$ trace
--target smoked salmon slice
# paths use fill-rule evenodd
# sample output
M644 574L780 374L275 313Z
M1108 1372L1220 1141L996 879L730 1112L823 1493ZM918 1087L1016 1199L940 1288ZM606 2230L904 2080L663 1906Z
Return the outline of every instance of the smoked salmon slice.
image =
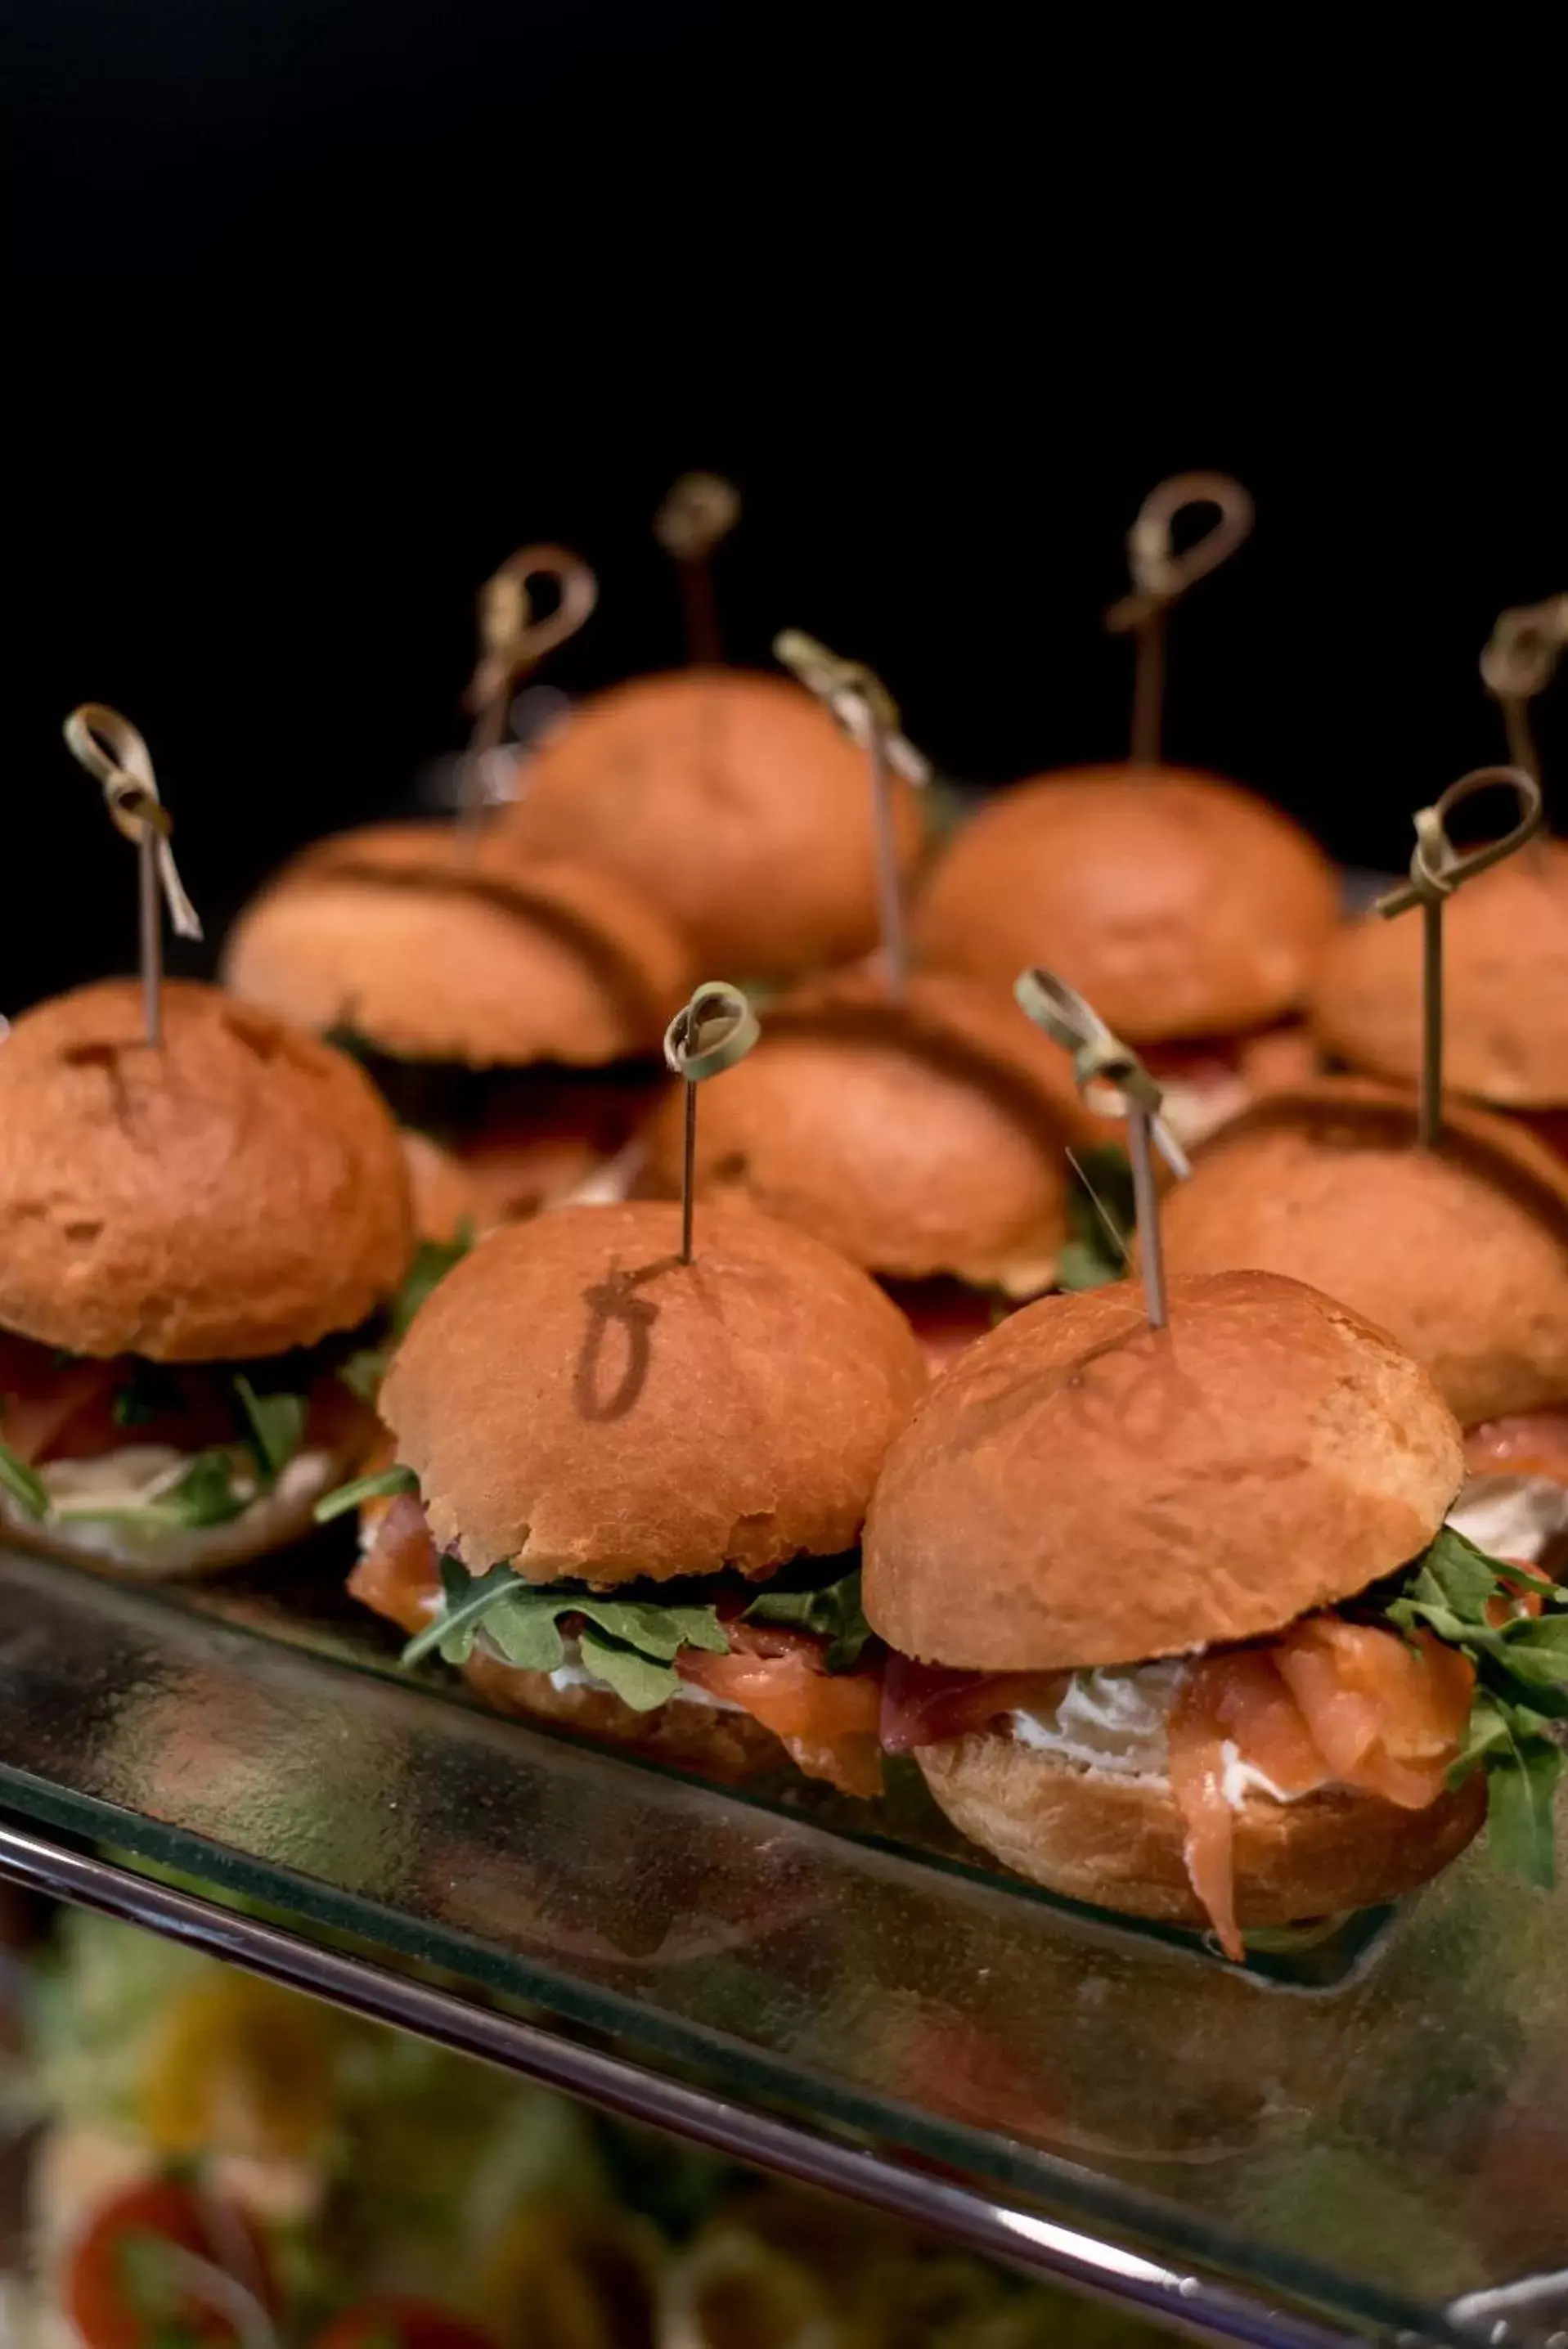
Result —
M1467 1431L1465 1437L1465 1464L1470 1476L1506 1475L1543 1476L1568 1485L1568 1409L1542 1409L1533 1412L1481 1423Z
M805 1774L825 1779L845 1792L867 1797L882 1792L878 1724L881 1701L878 1676L867 1671L828 1674L820 1645L807 1637L768 1627L732 1623L726 1627L732 1651L723 1655L686 1649L675 1660L680 1677L739 1707L773 1731Z
M1169 1777L1185 1827L1184 1855L1190 1880L1228 1955L1239 1961L1245 1953L1234 1910L1234 1812L1224 1793L1226 1747L1289 1799L1335 1785L1371 1795L1404 1808L1426 1808L1443 1792L1446 1770L1459 1751L1473 1697L1474 1671L1469 1661L1424 1630L1407 1640L1397 1632L1331 1615L1306 1617L1272 1643L1203 1657L1187 1671L1169 1721Z

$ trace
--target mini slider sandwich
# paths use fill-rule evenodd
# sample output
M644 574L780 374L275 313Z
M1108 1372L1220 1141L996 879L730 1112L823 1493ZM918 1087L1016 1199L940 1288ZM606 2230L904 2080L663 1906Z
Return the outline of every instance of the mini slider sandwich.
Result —
M1044 774L997 795L958 834L933 870L914 911L913 942L925 961L1007 988L1018 968L1044 955L1134 1048L1164 1089L1165 1115L1179 1142L1192 1143L1277 1082L1310 1076L1316 1062L1310 1039L1293 1024L1337 918L1337 881L1323 853L1299 826L1240 785L1161 761L1160 737L1165 616L1172 601L1242 543L1251 527L1251 500L1225 475L1177 476L1150 493L1128 537L1135 591L1106 616L1109 626L1136 632L1138 661L1129 761ZM1179 555L1170 535L1177 516L1189 507L1212 507L1218 523Z
M805 1770L861 1795L878 1787L877 1678L854 1669L863 1640L854 1551L877 1467L925 1384L920 1355L905 1319L872 1282L817 1240L740 1206L702 1209L692 1261L681 1262L679 1206L630 1203L560 1211L484 1239L437 1288L413 1319L382 1388L379 1407L401 1469L380 1480L366 1514L371 1543L348 1584L355 1596L414 1636L412 1656L436 1648L499 1707L731 1778L779 1765L785 1750Z
M1166 1254L1174 1271L1201 1275L1236 1267L1264 1270L1312 1283L1386 1329L1428 1370L1465 1431L1466 1487L1451 1520L1490 1552L1531 1564L1568 1527L1568 1167L1529 1132L1498 1116L1448 1102L1437 1146L1417 1147L1416 1096L1362 1079L1340 1078L1262 1101L1195 1153L1192 1177L1168 1198L1163 1216Z
M1213 1930L1234 1959L1248 1928L1283 1926L1396 1898L1453 1860L1491 1809L1493 1847L1543 1882L1552 1878L1549 1797L1562 1755L1542 1733L1568 1709L1568 1657L1559 1594L1523 1571L1498 1565L1442 1524L1464 1473L1460 1431L1426 1373L1371 1322L1302 1284L1260 1271L1172 1278L1167 1327L1153 1327L1138 1292L1125 1286L1037 1301L976 1343L941 1377L888 1454L865 1530L867 1618L887 1643L883 1744L914 1753L934 1796L962 1832L1030 1879L1086 1903Z
M691 978L686 948L667 920L615 874L577 864L535 862L519 852L494 826L400 823L368 827L314 845L294 860L241 916L228 940L223 975L234 993L343 1043L367 1066L407 1129L422 1228L445 1238L464 1213L478 1228L546 1206L596 1176L626 1147L648 1098L662 1028Z
M1108 1129L1078 1101L1064 1054L1030 1025L1008 997L949 972L912 971L897 1000L877 974L861 969L791 992L765 1009L762 1041L705 1103L695 1163L699 1198L743 1201L813 1232L887 1283L938 1365L1012 1305L1050 1288L1058 1277L1075 1212L1068 1152L1103 1145ZM679 1186L681 1144L680 1102L669 1097L649 1126L649 1176L669 1190Z
M145 1578L208 1572L282 1547L308 1529L315 1502L367 1457L376 1423L336 1373L402 1280L413 1243L408 1185L396 1128L366 1077L349 1060L265 1012L205 986L171 981L161 988L161 1036L149 1042L141 991L127 979L89 986L26 1011L0 1044L0 1514L7 1534L29 1546Z

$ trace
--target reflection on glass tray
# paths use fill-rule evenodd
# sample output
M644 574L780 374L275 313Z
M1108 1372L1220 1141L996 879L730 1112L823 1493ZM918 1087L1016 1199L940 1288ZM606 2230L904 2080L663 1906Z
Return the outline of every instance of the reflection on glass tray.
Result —
M435 1661L407 1676L398 1663L402 1637L348 1598L342 1588L354 1556L343 1526L286 1560L270 1560L242 1573L160 1592L163 1599L402 1682L411 1677L434 1694L476 1710L486 1710L458 1674ZM1029 1885L1003 1869L961 1835L931 1799L917 1766L907 1759L888 1762L886 1795L877 1804L857 1800L790 1769L722 1792L731 1798L778 1808L842 1834L901 1849L976 1874L1014 1897L1041 1903L1224 1962L1208 1936L1090 1908ZM1249 1970L1266 1979L1304 1988L1327 1986L1343 1979L1387 1930L1397 1912L1384 1908L1259 1940L1249 1954ZM618 1752L616 1758L640 1769L664 1765ZM538 1733L576 1739L541 1725Z
M1365 2332L1441 2333L1452 2300L1568 2265L1568 1975L1560 1961L1568 1901L1504 1880L1480 1848L1364 1942L1284 1982L1217 1963L1186 1936L1143 1931L1033 1894L961 1860L950 1831L911 1812L897 1825L922 1846L911 1853L860 1808L810 1795L736 1795L504 1721L388 1673L391 1645L337 1599L342 1550L192 1593L127 1589L47 1562L0 1553L0 1799L19 1810L525 2002L659 2065L672 2064L1029 2199L1106 2235L1314 2302Z

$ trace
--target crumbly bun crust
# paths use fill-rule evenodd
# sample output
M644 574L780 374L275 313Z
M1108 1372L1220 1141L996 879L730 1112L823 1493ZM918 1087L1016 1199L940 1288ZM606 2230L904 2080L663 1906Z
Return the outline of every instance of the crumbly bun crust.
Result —
M1130 1285L1046 1298L1014 1315L960 1354L889 1451L867 1518L863 1595L867 1619L890 1646L919 1659L971 1671L1049 1670L1138 1661L1255 1638L1355 1593L1418 1554L1433 1537L1464 1475L1460 1431L1426 1373L1382 1331L1307 1287L1264 1272L1230 1272L1169 1281L1169 1328L1149 1329L1140 1289Z
M1195 1275L1241 1266L1287 1275L1338 1298L1386 1329L1428 1371L1455 1414L1467 1425L1568 1401L1568 1164L1518 1125L1450 1102L1438 1150L1416 1149L1414 1100L1367 1081L1332 1080L1265 1100L1228 1126L1197 1154L1191 1180L1172 1189L1162 1213L1168 1266Z
M496 825L470 832L453 825L388 824L345 834L305 851L243 913L226 942L224 978L231 989L311 1029L349 1028L388 1054L486 1068L546 1061L593 1067L654 1048L695 975L687 947L667 918L618 874L583 864L544 863L524 854Z
M1096 1141L1107 1130L1080 1104L1067 1055L1041 1033L1008 997L950 973L914 973L902 1007L869 975L851 972L780 999L764 1011L763 1039L744 1061L703 1089L696 1129L699 1195L742 1200L815 1233L854 1261L889 1277L918 1278L946 1273L1028 1297L1051 1285L1067 1226L1067 1144ZM679 1189L683 1145L683 1102L676 1091L649 1126L650 1168L664 1189Z
M732 1205L698 1210L693 1264L680 1264L680 1209L661 1202L565 1209L490 1236L438 1286L413 1322L384 1384L379 1404L401 1460L417 1473L434 1541L478 1572L504 1559L534 1582L576 1577L605 1588L633 1578L708 1574L730 1566L760 1577L799 1554L833 1555L855 1544L877 1466L925 1385L924 1363L908 1321L867 1277L814 1237Z
M529 765L523 796L501 821L530 854L587 859L608 866L647 893L681 926L701 963L737 978L782 978L863 954L877 938L875 847L866 759L805 691L781 677L697 668L634 679L586 701ZM895 775L888 784L901 861L910 868L919 854L921 825L912 790Z
M1542 840L1463 886L1449 900L1444 916L1445 1082L1453 1089L1510 1109L1568 1106L1568 841ZM1314 1025L1325 1051L1385 1077L1413 1082L1418 1077L1421 1056L1420 916L1412 913L1388 919L1373 915L1340 931L1323 962L1310 1008Z
M1337 916L1337 885L1330 864L1310 837L1284 815L1237 785L1179 769L1106 766L1044 776L997 796L961 832L933 873L914 911L914 938L924 959L1008 988L1027 965L1046 965L1080 990L1116 1033L1134 1042L1222 1035L1275 1019L1303 1000Z
M409 1185L396 1126L367 1078L352 1061L261 1009L205 986L170 979L162 987L162 1045L146 1044L139 985L115 979L56 997L19 1017L0 1049L0 1327L84 1356L132 1352L163 1362L263 1358L357 1326L399 1285L413 1243Z
M962 1833L1024 1878L1076 1900L1199 1929L1210 1921L1190 1886L1183 1857L1184 1821L1165 1781L1085 1769L992 1730L918 1750L917 1760L938 1804ZM1412 1811L1348 1789L1325 1790L1286 1805L1250 1794L1235 1812L1236 1915L1242 1929L1301 1922L1392 1900L1439 1874L1474 1837L1486 1816L1485 1774L1480 1772L1423 1810Z
M787 1761L777 1735L748 1713L728 1711L677 1696L652 1712L638 1713L612 1692L578 1685L556 1690L547 1673L522 1669L476 1649L462 1670L464 1679L492 1707L515 1717L540 1722L593 1740L635 1749L645 1756L731 1784L781 1769Z

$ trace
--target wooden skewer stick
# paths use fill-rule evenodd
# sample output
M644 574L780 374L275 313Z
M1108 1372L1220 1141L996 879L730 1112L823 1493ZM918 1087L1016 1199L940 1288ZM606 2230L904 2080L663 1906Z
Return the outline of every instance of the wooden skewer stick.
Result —
M165 903L177 936L200 940L202 926L181 882L171 846L171 819L161 804L150 753L140 731L109 706L88 703L75 709L64 723L65 740L78 762L101 784L109 813L117 829L138 846L140 960L146 1040L155 1048L161 1041L162 906Z
M1510 763L1541 781L1541 771L1527 705L1549 685L1568 642L1568 594L1532 605L1509 609L1501 614L1480 663L1483 683L1501 705L1506 733Z
M800 630L789 629L774 636L774 654L826 708L845 733L867 754L875 839L882 951L891 1000L901 1004L907 998L909 964L902 883L891 795L890 774L895 771L919 786L929 781L929 764L899 730L898 709L880 680L865 665L845 660Z
M1443 914L1447 900L1459 885L1521 849L1540 828L1543 805L1535 776L1518 765L1476 769L1449 786L1433 805L1417 810L1413 819L1417 838L1409 866L1409 881L1377 899L1376 912L1392 918L1419 905L1423 916L1422 1053L1417 1124L1418 1145L1431 1150L1441 1138L1444 1027L1443 986ZM1512 790L1521 812L1513 829L1501 838L1460 854L1447 835L1447 820L1460 804L1494 787Z
M701 983L668 1027L662 1045L666 1064L685 1084L685 1103L680 1262L692 1262L698 1086L701 1081L735 1065L759 1040L759 1024L744 992L726 981L710 981Z
M1185 1154L1160 1115L1162 1091L1136 1054L1116 1038L1078 992L1052 972L1036 967L1021 973L1013 987L1016 999L1031 1019L1073 1056L1075 1080L1082 1094L1094 1085L1109 1086L1121 1095L1127 1128L1139 1259L1149 1325L1158 1330L1168 1327L1168 1314L1154 1157L1156 1150L1178 1177L1184 1180L1191 1170Z
M490 756L503 742L515 688L549 654L580 629L597 605L597 581L591 568L577 555L552 544L536 544L519 549L484 584L478 596L479 657L463 698L464 707L473 718L462 799L462 813L471 819L483 810L484 773ZM530 582L553 581L559 594L556 607L539 619L534 618Z
M1136 657L1130 753L1134 764L1158 765L1161 755L1165 687L1167 616L1171 604L1235 552L1250 534L1255 515L1251 495L1239 482L1220 473L1199 471L1177 475L1159 484L1145 500L1127 540L1134 593L1119 600L1105 616L1111 631L1135 633ZM1180 554L1174 548L1173 531L1178 515L1194 506L1213 506L1219 517L1211 528Z
M739 493L730 482L712 473L699 471L682 475L672 486L654 517L653 531L663 550L678 564L689 661L692 666L715 665L722 660L722 638L711 560L716 546L733 530L742 510Z

